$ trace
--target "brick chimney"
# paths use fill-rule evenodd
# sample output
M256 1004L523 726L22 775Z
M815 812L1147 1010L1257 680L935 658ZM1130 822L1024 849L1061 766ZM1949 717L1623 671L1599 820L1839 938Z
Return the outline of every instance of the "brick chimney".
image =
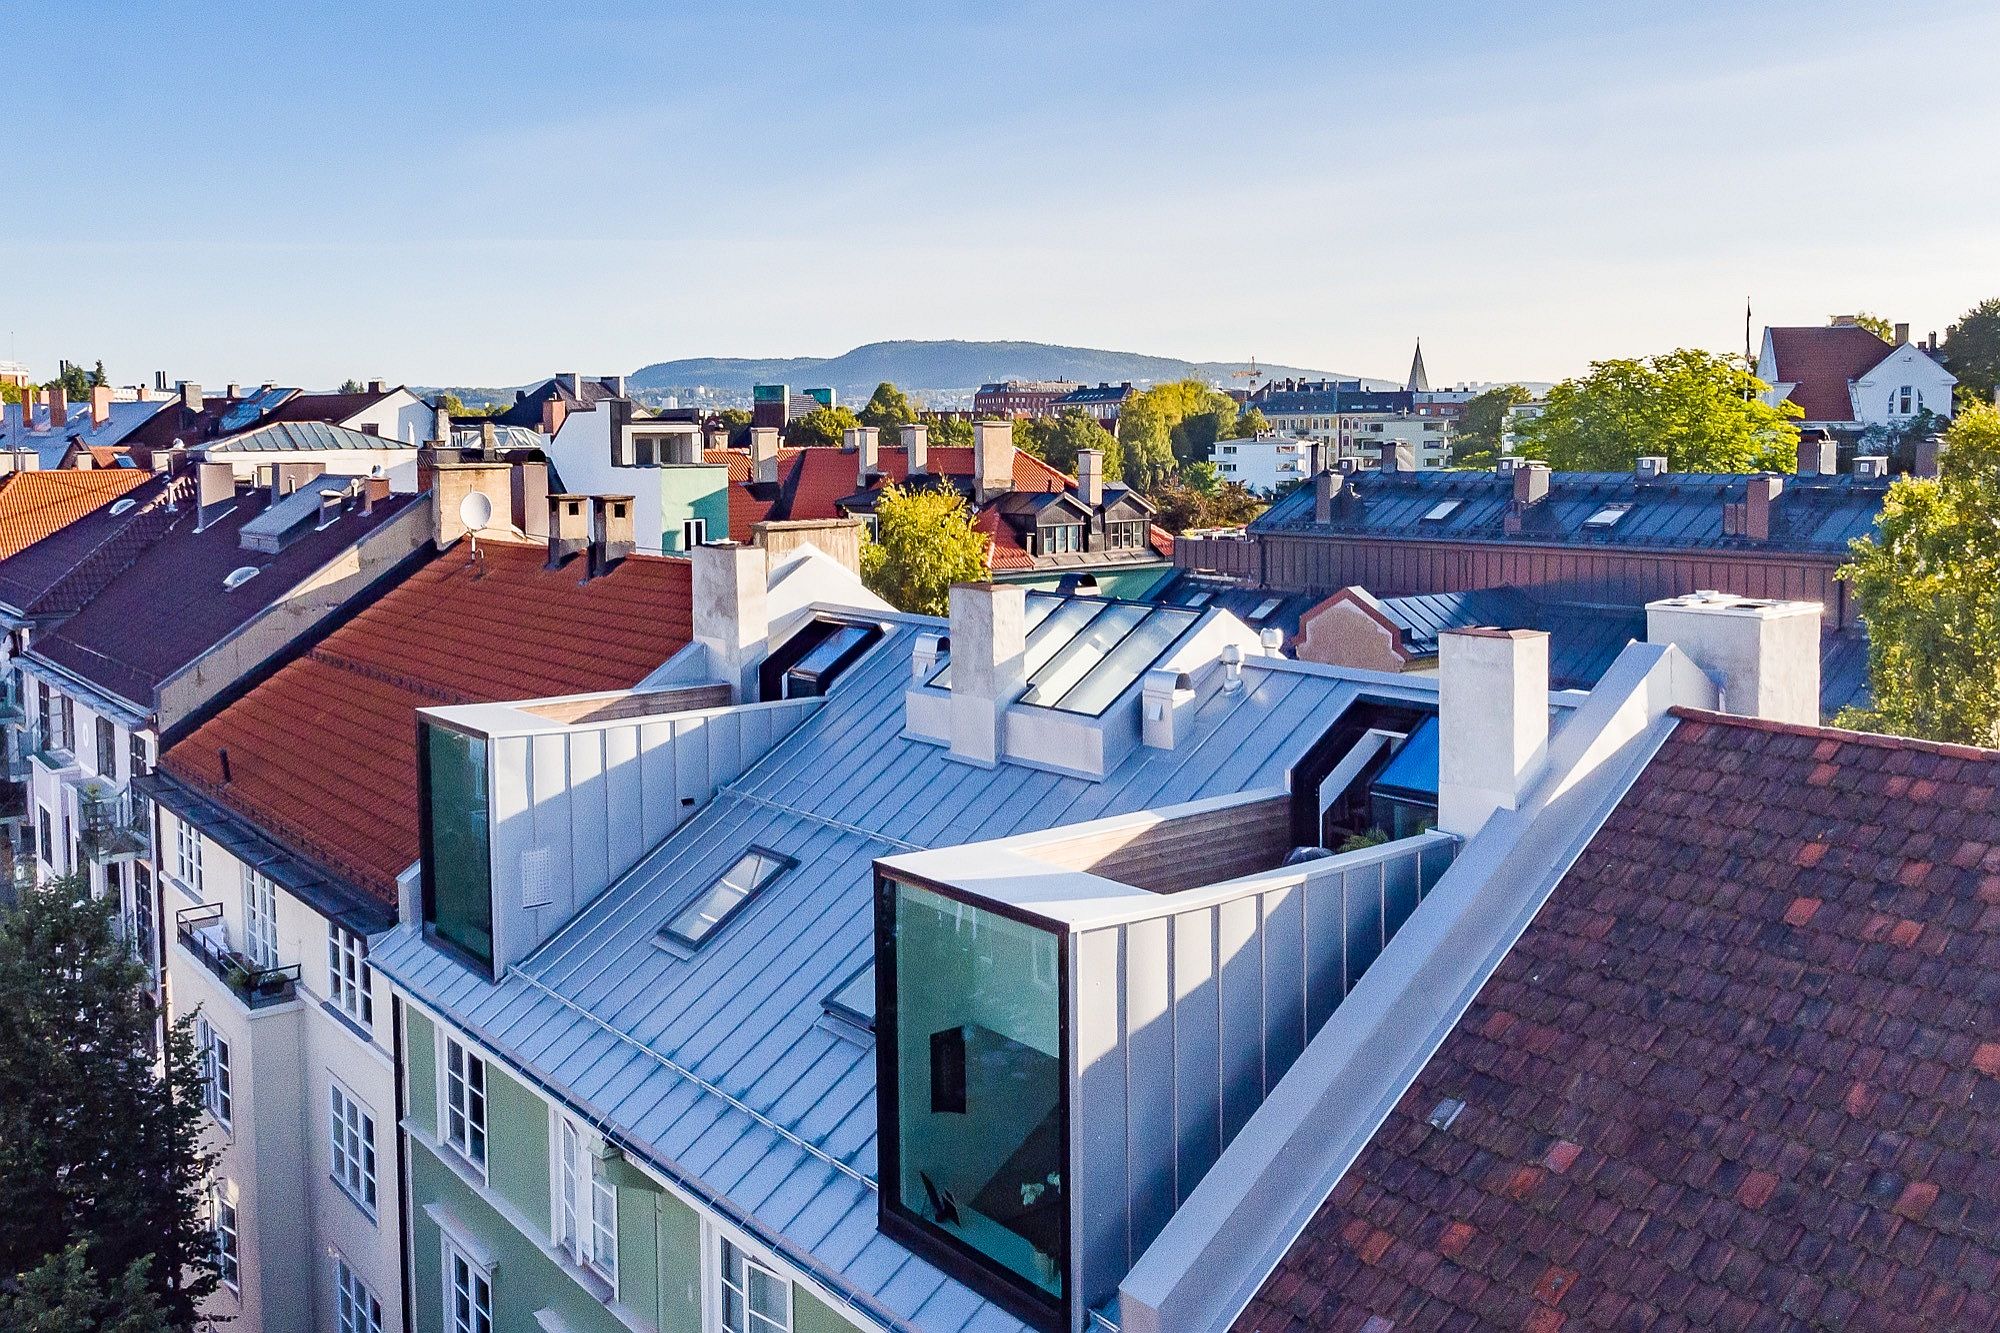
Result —
M47 399L51 431L60 430L66 426L68 418L66 391L60 384L47 392Z
M109 385L93 386L91 393L91 415L94 428L101 429L110 422L113 391Z
M908 475L915 476L928 471L927 445L928 441L928 427L920 423L903 424L898 428L901 441L906 453Z
M1026 691L1025 657L1026 649L1025 587L991 583L953 585L949 592L951 656L950 748L953 757L987 769L996 765L1003 751L1006 709Z
M774 484L779 480L779 430L774 427L752 427L749 432L752 480L759 483Z
M553 437L560 429L565 420L569 409L567 401L552 393L542 404L541 430L543 434Z
M1093 511L1102 507L1104 484L1102 451L1094 449L1078 450L1076 461L1077 493L1080 500Z
M201 387L197 382L182 380L177 385L184 412L199 414L203 408L203 397Z
M843 433L845 446L854 450L857 460L857 473L858 489L867 489L881 472L878 458L879 430L874 427L846 428Z
M1801 476L1831 476L1837 473L1837 445L1829 433L1823 430L1817 430L1802 434L1798 445L1796 473Z
M1753 599L1721 592L1705 591L1647 603L1647 640L1652 643L1673 643L1720 687L1722 710L1733 714L1812 726L1820 723L1821 605L1815 602Z
M1783 478L1775 475L1759 475L1749 479L1745 501L1743 535L1753 542L1769 541L1771 530L1772 504L1783 491Z
M574 493L552 492L547 495L548 519L548 569L560 569L571 557L587 550L590 544L590 517L588 497Z
M1013 465L1014 453L1012 420L975 422L974 469L975 504L981 505L1013 488Z
M1447 631L1439 636L1439 829L1466 838L1476 833L1496 811L1516 809L1543 763L1548 741L1548 635L1541 631L1470 628Z
M696 547L691 551L694 639L707 650L713 671L730 686L734 703L755 702L758 695L758 669L766 656L768 635L768 554L764 548L730 541Z
M1527 506L1535 504L1547 497L1551 473L1546 463L1530 460L1520 460L1512 471L1512 496L1515 506Z
M607 573L623 559L636 551L634 497L629 495L595 495L591 497L592 515L592 534L590 548L589 577L597 577Z
M1914 470L1916 476L1933 478L1939 475L1940 466L1944 443L1940 432L1932 430L1918 440L1915 451Z

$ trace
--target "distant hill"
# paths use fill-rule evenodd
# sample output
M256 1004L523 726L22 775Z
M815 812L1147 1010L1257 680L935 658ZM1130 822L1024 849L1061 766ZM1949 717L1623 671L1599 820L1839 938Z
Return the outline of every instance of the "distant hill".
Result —
M796 389L831 385L844 401L865 399L885 379L911 391L968 391L983 383L1007 379L1072 380L1086 383L1159 382L1188 377L1227 381L1229 373L1246 365L1242 362L1194 362L1159 356L1030 342L916 341L872 342L831 358L692 358L647 365L627 378L631 389L666 390L699 385L731 390L747 390L757 383L785 383ZM1269 375L1317 378L1358 378L1338 373L1259 363Z

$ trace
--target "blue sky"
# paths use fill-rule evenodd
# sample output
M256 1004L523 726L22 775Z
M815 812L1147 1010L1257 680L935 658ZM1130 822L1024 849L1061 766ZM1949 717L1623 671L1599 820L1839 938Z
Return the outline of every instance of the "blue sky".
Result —
M1019 338L1400 376L1420 334L1434 379L1556 378L1603 356L1740 345L1746 294L1762 326L1866 308L1929 330L2000 288L1998 7L1990 1L1694 3L830 4L10 4L0 112L10 149L0 175L0 340L37 366L102 356L119 383L149 375L316 385L376 375L414 383L515 383L562 368L609 373L687 355L827 355L880 338Z

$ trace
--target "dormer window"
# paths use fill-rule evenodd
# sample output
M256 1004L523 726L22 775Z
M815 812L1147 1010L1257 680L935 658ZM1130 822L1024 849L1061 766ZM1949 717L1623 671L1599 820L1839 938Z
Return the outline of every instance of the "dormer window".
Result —
M1115 549L1141 549L1147 545L1147 522L1143 520L1133 521L1115 521L1107 524L1107 534L1109 545Z
M1037 530L1038 553L1043 555L1081 552L1084 548L1084 526L1079 523L1059 523L1040 525Z

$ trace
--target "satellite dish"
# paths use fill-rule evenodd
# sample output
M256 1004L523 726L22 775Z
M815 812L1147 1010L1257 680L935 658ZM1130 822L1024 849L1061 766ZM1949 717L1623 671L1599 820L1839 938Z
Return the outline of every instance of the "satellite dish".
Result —
M493 516L493 505L491 499L483 493L475 491L467 494L461 501L459 508L459 517L464 527L469 531L476 534L490 524Z

